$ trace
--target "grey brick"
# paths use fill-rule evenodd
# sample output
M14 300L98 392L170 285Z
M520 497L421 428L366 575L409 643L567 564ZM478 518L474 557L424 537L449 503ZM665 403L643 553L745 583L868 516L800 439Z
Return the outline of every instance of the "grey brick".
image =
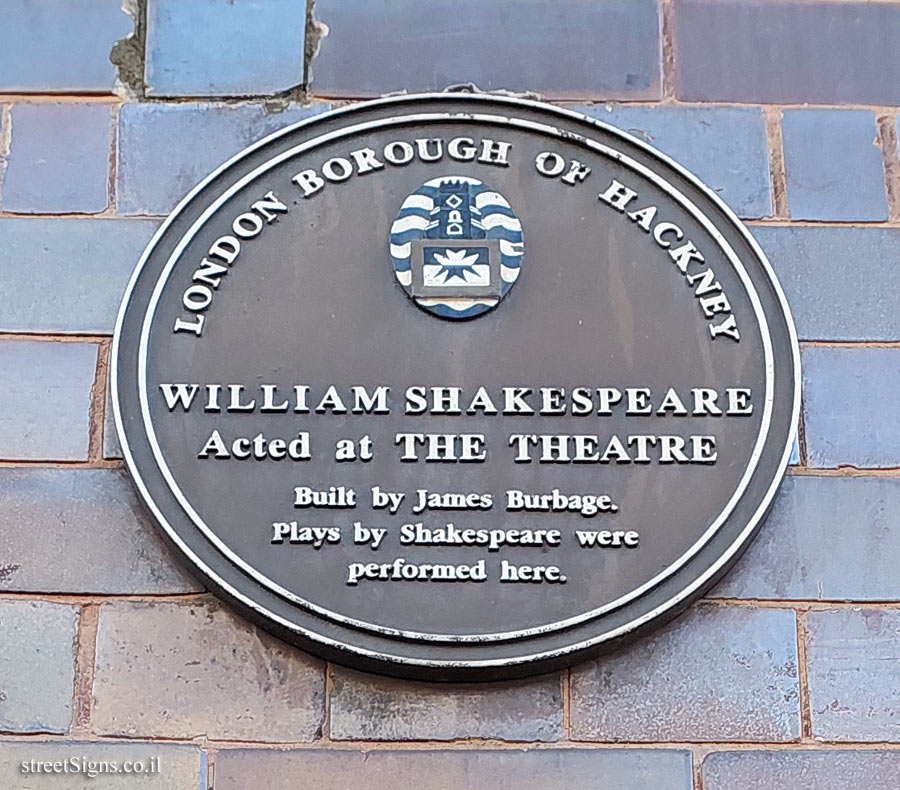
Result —
M109 459L121 459L123 455L118 436L115 423L111 389L111 379L109 379L107 389L105 407L103 437L103 457Z
M659 10L655 0L517 0L513 3L460 0L450 5L433 0L317 0L314 12L328 30L310 67L312 89L317 95L339 97L373 96L402 89L413 91L440 90L452 84L472 82L484 90L534 91L553 98L660 98L660 69Z
M896 751L818 750L791 751L749 751L712 753L702 763L703 790L831 790L849 790L854 787L869 790L895 790L900 784L900 756Z
M886 220L888 215L882 154L874 114L866 110L788 109L783 112L782 131L789 211L793 219L847 221Z
M892 468L900 465L900 399L896 396L900 389L900 348L830 347L806 347L802 352L805 433L809 466L815 467L834 467L849 465L864 468Z
M700 605L670 625L620 651L571 670L571 737L576 740L624 741L790 741L800 737L800 720L795 616L792 611Z
M900 676L898 672L900 649L900 611L883 609L845 609L840 611L814 611L807 614L807 656L812 732L815 737L833 741L900 741Z
M772 205L765 119L759 108L613 105L572 106L572 108L626 131L667 154L696 175L710 187L741 216L748 219L772 215Z
M896 294L900 293L900 266L895 265L900 256L900 230L892 228L831 227L823 226L755 226L751 230L766 252L784 289L801 339L806 340L863 340L890 341L900 339L900 312L897 308Z
M192 592L203 589L181 571L138 501L124 470L96 469L22 469L0 468L0 591L119 594L150 594Z
M562 699L560 679L556 674L514 683L484 684L432 684L398 680L337 668L333 669L330 714L330 735L335 740L450 740L464 738L488 738L517 741L556 741L562 736Z
M209 103L184 103L171 105L153 104L126 104L120 111L118 136L117 207L119 213L160 215L170 212L182 197L211 172L250 144L277 130L324 111L329 105L291 106L279 113L269 113L260 104L232 105ZM179 141L174 149L171 140Z
M52 103L14 104L10 111L10 151L7 170L3 180L2 207L4 211L18 213L98 213L106 210L109 200L109 175L111 120L110 107L102 104Z
M817 600L900 600L900 587L897 580L897 568L900 563L900 479L873 477L832 477L788 476L784 482L771 512L759 535L736 566L713 591L712 597Z
M71 717L74 682L74 644L77 626L77 607L54 603L0 600L0 730L18 732L40 732L63 733L68 729Z
M324 714L324 666L318 661L261 632L211 601L184 603L115 603L101 606L94 680L93 732L104 735L188 738L204 735L212 739L301 742L317 738Z
M303 81L306 3L294 0L147 0L147 55L145 72L148 96L242 96L276 93L300 85Z
M32 0L3 0L3 18L0 27L0 92L17 93L47 93L110 92L115 82L115 70L109 58L114 41L127 37L133 30L132 20L123 10L121 0L107 0L39 2Z
M155 221L115 219L86 219L0 218L0 272L5 288L4 299L0 301L0 331L111 334L123 292L142 251L156 228Z
M418 790L446 790L450 788L483 788L493 790L546 790L551 787L572 790L688 790L692 787L690 753L685 751L658 749L570 749L500 750L427 750L405 751L296 750L286 751L237 749L220 751L216 756L215 790L242 790L261 785L270 790L345 790L352 787L364 787L368 790L394 790L414 787Z
M0 457L5 460L84 460L88 457L91 389L95 378L98 348L95 344L70 342L0 341L0 424Z
M692 101L734 101L738 102L895 105L900 103L900 63L895 56L896 43L900 36L900 9L893 3L830 2L825 4L801 1L771 3L767 0L674 0L674 55L677 97Z
M207 790L207 756L196 746L155 743L103 743L70 741L41 743L0 741L0 785L6 790L32 790L57 787L66 790L128 790L137 787L143 790ZM126 761L134 768L137 761L147 773L139 776L123 772ZM58 764L65 773L59 774L48 773L45 763ZM110 773L102 768L114 763L120 768L119 773ZM28 766L27 773L21 769L26 762ZM150 774L151 768L159 768Z

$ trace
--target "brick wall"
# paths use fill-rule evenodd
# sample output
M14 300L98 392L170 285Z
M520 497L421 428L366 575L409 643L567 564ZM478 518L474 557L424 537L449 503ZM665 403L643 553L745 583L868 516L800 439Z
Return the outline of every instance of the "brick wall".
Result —
M0 22L0 680L0 788L82 787L72 779L22 777L19 762L77 755L100 759L162 758L162 773L139 787L289 790L344 788L583 788L761 790L856 788L895 790L900 784L900 170L896 129L900 92L900 3L827 0L318 0L308 13L304 0L125 0L126 14L116 0L4 0ZM452 686L396 681L326 665L233 618L179 568L138 506L118 457L107 394L107 358L116 307L131 269L160 219L208 171L259 136L340 101L471 82L483 89L535 93L618 125L672 155L712 186L747 220L768 253L788 295L802 343L804 397L800 442L774 512L744 560L708 598L670 626L614 656L522 683ZM135 787L134 778L106 776L84 784L102 790Z

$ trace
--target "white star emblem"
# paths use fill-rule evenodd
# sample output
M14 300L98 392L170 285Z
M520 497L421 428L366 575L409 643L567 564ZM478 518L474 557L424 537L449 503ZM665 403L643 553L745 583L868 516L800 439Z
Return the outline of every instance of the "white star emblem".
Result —
M436 252L434 258L443 266L457 266L468 267L478 260L478 253L467 256L465 250L446 250L446 256Z

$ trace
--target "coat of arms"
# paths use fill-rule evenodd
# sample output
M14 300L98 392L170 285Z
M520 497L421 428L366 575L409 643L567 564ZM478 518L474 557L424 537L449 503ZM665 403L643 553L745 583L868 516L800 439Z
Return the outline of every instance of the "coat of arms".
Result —
M446 176L429 181L405 199L391 230L391 254L397 279L408 295L421 307L441 317L457 319L475 317L495 307L517 280L524 248L522 226L506 199L479 180L461 176Z

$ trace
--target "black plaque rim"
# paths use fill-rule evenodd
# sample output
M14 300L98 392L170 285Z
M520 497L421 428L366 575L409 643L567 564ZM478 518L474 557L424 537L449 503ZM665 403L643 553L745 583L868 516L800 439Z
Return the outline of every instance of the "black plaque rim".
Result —
M800 400L800 369L799 348L788 305L769 262L745 226L713 191L680 165L643 142L607 124L572 111L524 99L478 94L467 95L442 93L380 99L330 111L285 127L243 150L224 163L186 195L153 236L130 279L118 316L111 357L113 411L125 462L144 501L169 540L187 560L190 570L268 629L313 651L361 668L402 675L433 678L486 678L527 674L566 664L589 653L607 651L632 635L644 631L650 625L672 618L714 584L740 556L761 524L786 471L799 418ZM122 377L129 368L120 357L122 334L134 290L149 258L174 221L207 186L255 151L295 131L348 115L359 115L370 109L415 108L424 103L473 104L472 122L479 122L478 113L486 104L508 111L516 109L577 122L639 149L686 180L723 215L731 230L748 246L772 293L787 335L792 371L792 398L789 426L778 466L757 510L735 539L702 574L668 600L622 626L559 648L501 658L424 658L368 648L312 630L278 614L234 586L193 551L172 526L148 488L133 453L122 412ZM383 629L389 647L392 638L409 639L417 636L393 629ZM491 636L471 639L449 637L450 644L491 643ZM717 233L721 223L707 218L701 207L699 213ZM547 629L541 627L523 634L525 641ZM769 436L758 439L759 455L765 450ZM500 636L505 641L520 638L518 634ZM601 614L590 613L579 620L586 621ZM762 330L767 313L760 308ZM143 314L149 326L150 312Z

